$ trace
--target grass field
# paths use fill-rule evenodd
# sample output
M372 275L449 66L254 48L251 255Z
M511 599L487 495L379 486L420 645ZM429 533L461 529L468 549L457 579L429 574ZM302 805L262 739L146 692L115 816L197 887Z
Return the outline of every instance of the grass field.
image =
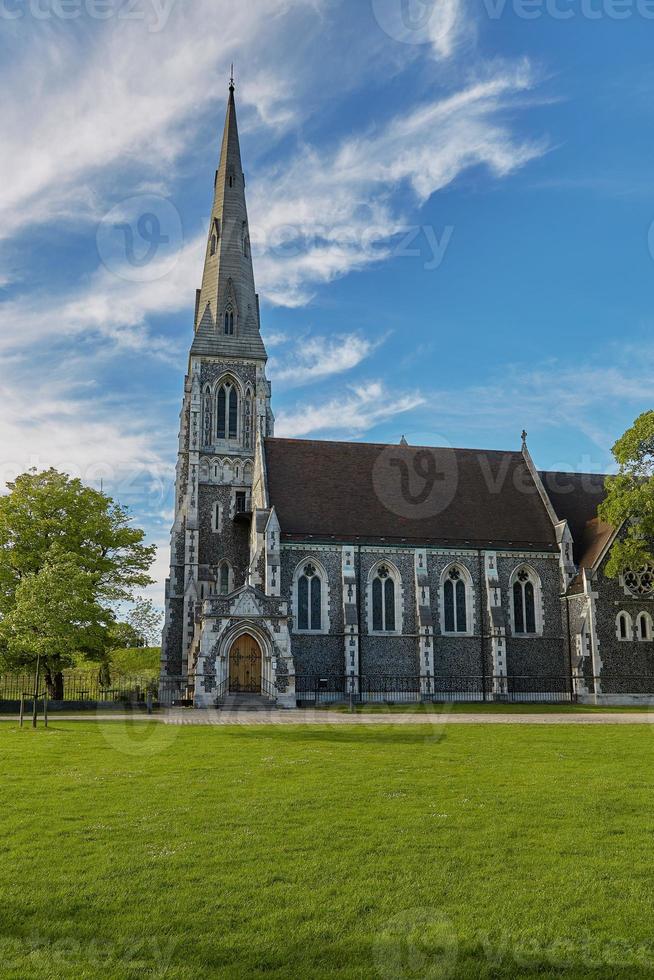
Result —
M2 817L0 824L0 974L3 978L116 977L456 977L652 977L654 973L654 730L646 725L630 727L401 727L185 728L150 724L55 722L49 731L18 730L12 723L0 726Z

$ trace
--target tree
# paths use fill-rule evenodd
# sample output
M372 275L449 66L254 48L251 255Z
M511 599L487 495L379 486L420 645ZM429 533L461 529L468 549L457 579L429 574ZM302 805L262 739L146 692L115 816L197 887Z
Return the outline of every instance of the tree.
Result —
M113 617L111 611L104 608L96 601L96 583L94 575L79 568L75 557L52 553L40 571L23 575L16 589L12 608L0 622L0 640L5 648L5 659L12 668L30 667L38 657L43 664L50 696L59 699L63 697L62 670L74 663L75 653L82 653L91 658L104 656L108 637L108 631Z
M602 520L616 528L624 527L624 533L613 545L607 568L607 576L617 577L629 569L641 569L645 565L654 563L654 411L649 411L641 415L613 447L613 453L620 469L616 476L608 477L606 482L607 496L599 509L599 515Z
M130 623L121 621L117 621L112 626L110 630L110 643L109 650L128 649L138 648L141 644L140 636Z
M108 641L107 631L113 619L112 607L120 601L131 601L134 590L152 584L148 572L154 559L156 547L144 545L144 532L133 526L128 512L105 494L84 486L81 481L51 469L43 472L30 471L8 484L9 494L0 498L0 653L9 664L22 659L24 667L35 661L38 648L46 659L46 670L61 683L61 669L76 651L95 657L103 652L94 641L101 632L106 651ZM31 589L48 605L47 587L53 587L53 597L58 595L58 621L46 622L47 612L43 610L39 621L34 605L27 601ZM64 636L63 623L66 614L70 614L66 643L46 652L47 641L27 643L30 622L38 627L36 633L52 642ZM74 587L82 591L70 596L70 604L66 607L60 589ZM92 616L91 601L97 606Z
M127 618L127 622L138 638L138 645L142 647L155 646L161 632L163 615L155 608L151 600L139 598L135 602Z

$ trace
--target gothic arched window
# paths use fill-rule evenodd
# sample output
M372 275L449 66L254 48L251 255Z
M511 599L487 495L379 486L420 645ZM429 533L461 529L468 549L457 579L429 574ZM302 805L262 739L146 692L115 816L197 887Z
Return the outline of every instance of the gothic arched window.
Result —
M652 618L650 614L646 612L642 612L638 615L637 622L637 636L639 640L644 642L651 641L654 635L653 628Z
M633 626L631 617L628 613L623 611L618 614L616 621L618 639L623 642L632 640Z
M235 332L235 317L233 308L230 304L225 311L224 322L224 333L229 336L233 336Z
M326 626L323 620L323 607L324 591L323 572L312 560L299 567L296 573L296 627L298 631L309 632L322 632Z
M208 386L205 390L203 401L203 441L205 446L211 445L212 441L212 397L211 390Z
M453 565L444 573L441 585L442 593L442 632L449 634L465 634L471 632L472 623L471 596L472 585L469 573L465 567L460 565Z
M373 572L370 585L371 617L370 627L372 632L381 633L395 633L398 629L399 613L398 609L399 595L399 583L396 571L389 564L381 563Z
M517 635L537 635L541 633L540 612L541 594L540 580L533 570L525 566L516 570L512 576L513 632Z
M238 421L239 399L238 392L234 384L228 381L218 388L216 413L217 417L216 433L218 439L238 439Z

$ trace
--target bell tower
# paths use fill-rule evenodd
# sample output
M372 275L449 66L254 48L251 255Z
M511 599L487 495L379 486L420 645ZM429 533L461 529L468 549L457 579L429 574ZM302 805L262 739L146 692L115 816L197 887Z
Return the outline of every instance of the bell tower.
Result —
M175 517L171 535L170 575L166 585L166 617L162 645L162 677L189 677L199 642L198 604L212 595L227 594L245 584L248 574L251 495L254 466L255 434L273 435L274 419L271 408L271 388L266 376L267 355L260 333L260 310L255 285L236 110L235 85L231 79L219 164L215 178L202 283L196 294L194 327L180 419L179 449L176 474Z

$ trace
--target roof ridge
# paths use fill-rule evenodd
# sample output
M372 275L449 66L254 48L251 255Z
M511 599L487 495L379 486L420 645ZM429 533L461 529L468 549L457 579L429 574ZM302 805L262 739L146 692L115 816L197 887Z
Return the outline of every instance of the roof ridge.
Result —
M450 450L454 452L461 452L505 455L522 456L521 450L509 450L487 449L472 447L432 446L410 444L406 447L400 444L385 442L373 442L349 440L305 439L287 437L266 437L266 442L289 443L308 445L338 445L374 448L378 447L386 449L391 447L419 449L437 449Z

